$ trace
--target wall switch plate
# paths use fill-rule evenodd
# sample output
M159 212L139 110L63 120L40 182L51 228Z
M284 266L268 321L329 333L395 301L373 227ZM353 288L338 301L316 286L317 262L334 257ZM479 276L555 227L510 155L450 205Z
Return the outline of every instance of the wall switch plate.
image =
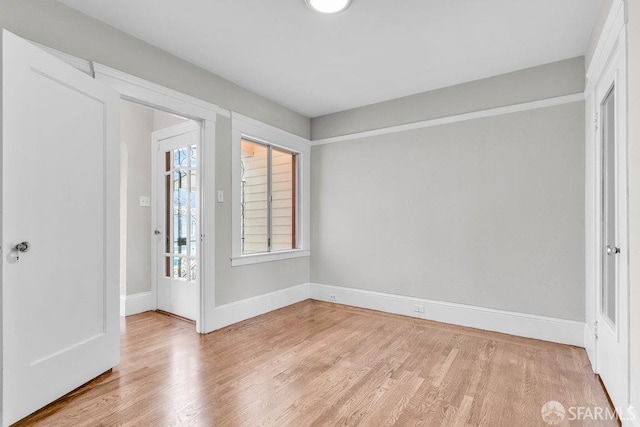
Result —
M139 205L142 207L149 207L150 205L150 197L148 196L140 196L139 201Z
M223 203L224 201L224 192L222 190L218 190L217 193L217 202L219 203Z

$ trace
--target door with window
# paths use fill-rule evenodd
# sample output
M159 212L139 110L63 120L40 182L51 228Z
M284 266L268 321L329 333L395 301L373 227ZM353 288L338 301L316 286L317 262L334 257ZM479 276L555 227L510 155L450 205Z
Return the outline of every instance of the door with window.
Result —
M596 367L615 406L621 408L626 408L628 396L627 358L628 280L627 206L626 142L623 94L619 89L620 73L618 62L614 60L596 88L597 113L596 117L600 172L600 269L596 308L597 312Z
M157 149L156 206L156 227L155 231L156 247L157 307L161 310L195 321L199 314L199 272L198 258L200 250L199 213L198 157L200 141L200 126L195 122L188 122L180 125L170 127L153 133L154 143Z

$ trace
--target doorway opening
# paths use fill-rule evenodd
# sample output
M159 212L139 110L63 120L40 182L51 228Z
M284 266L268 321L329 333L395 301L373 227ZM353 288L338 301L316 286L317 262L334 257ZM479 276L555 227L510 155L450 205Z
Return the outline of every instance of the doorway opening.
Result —
M200 312L198 255L200 251L199 184L199 170L198 153L200 149L201 129L200 122L124 99L121 103L121 270L120 274L121 294L126 301L135 300L139 295L150 301L151 308L193 321L198 319Z

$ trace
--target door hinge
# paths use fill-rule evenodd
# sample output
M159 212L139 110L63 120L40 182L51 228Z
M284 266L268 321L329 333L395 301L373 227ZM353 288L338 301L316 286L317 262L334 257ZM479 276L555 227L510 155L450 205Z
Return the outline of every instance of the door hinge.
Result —
M270 250L271 246L271 238L268 238L268 247Z
M594 125L594 129L597 131L599 127L598 113L597 111L594 115L593 123Z
M593 326L594 335L595 339L598 339L598 320L594 321Z

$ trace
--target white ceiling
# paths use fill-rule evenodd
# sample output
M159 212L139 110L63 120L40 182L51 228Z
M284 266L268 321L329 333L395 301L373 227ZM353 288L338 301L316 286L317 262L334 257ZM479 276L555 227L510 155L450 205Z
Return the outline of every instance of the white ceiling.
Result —
M577 56L583 55L602 0L354 0L348 11L335 15L323 15L311 12L303 0L78 0L59 0L68 5L309 117L317 116Z

